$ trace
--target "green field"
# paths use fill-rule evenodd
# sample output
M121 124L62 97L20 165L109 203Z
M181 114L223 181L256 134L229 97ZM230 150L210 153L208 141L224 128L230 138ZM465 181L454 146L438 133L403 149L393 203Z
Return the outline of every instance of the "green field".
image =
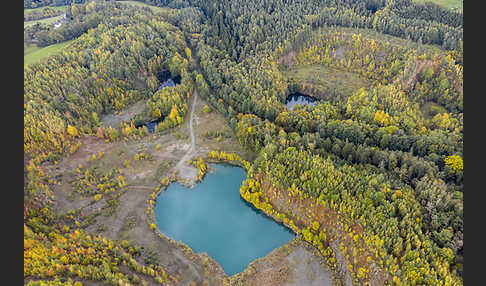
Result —
M463 1L461 0L418 0L414 0L415 2L420 3L428 2L432 2L441 6L451 9L456 9L462 12L463 10Z
M24 56L25 56L34 52L40 49L41 49L41 48L34 44L29 46L25 48L24 49Z
M334 90L343 95L348 96L362 87L369 86L371 81L357 74L340 70L335 68L328 67L321 65L306 65L304 66L299 66L290 68L286 70L282 71L283 75L300 83L312 84L313 87L326 94Z
M26 49L24 49L24 67L29 64L30 64L55 53L62 49L62 48L66 46L74 40L70 40L68 41L52 45L46 47L40 48L36 46L31 46Z
M144 3L136 1L117 1L121 3L136 5L137 6L146 7L150 8L153 12L166 12L171 8L164 7L160 7L154 6Z
M49 8L53 10L59 10L66 11L67 5L63 5L65 6L47 6L36 8L28 9L24 9L24 15L32 12L33 11L40 11L44 9Z
M37 20L24 22L24 27L36 24L37 23L51 24L62 18L62 15L61 15L53 17Z
M391 35L378 33L375 31L369 29L359 28L337 27L330 27L325 29L329 34L337 32L341 32L348 35L357 34L361 34L363 38L365 37L377 41L381 41L390 42L392 45L401 46L411 49L419 49L422 53L425 52L433 54L435 53L439 54L443 54L444 50L440 46L427 44L420 44L411 40L397 37ZM317 35L323 32L318 29L313 34Z

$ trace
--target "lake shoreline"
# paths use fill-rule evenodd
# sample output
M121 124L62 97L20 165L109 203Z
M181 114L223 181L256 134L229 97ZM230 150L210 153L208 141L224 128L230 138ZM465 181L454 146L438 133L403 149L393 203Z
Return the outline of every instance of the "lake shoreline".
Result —
M280 243L285 244L288 239L294 238L295 234L288 228L246 202L241 196L238 186L234 192L229 190L234 188L239 180L244 181L247 174L241 167L223 162L210 164L214 170L192 190L176 180L171 183L156 197L154 205L154 217L158 231L166 237L182 241L196 253L207 253L224 268L229 277L245 270L248 264L258 258L265 257L270 249L275 249ZM236 250L231 244L237 241L238 246ZM258 237L259 244L255 244L253 237ZM209 204L213 204L219 207L210 207ZM226 247L230 247L231 251L226 251ZM216 216L220 219L210 219ZM232 253L229 257L226 253Z

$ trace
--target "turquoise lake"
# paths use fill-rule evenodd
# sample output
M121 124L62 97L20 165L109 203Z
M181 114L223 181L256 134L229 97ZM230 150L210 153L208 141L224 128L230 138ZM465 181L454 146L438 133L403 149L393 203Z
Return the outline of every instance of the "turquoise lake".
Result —
M177 183L170 184L167 189L158 196L154 209L154 213L159 230L167 236L177 241L181 241L190 247L196 252L205 252L219 263L227 275L231 276L244 270L250 262L267 255L273 250L281 246L295 237L294 233L286 227L270 218L242 199L239 192L239 188L246 177L246 172L242 168L224 164L209 164L215 171L207 174L203 180L192 189L187 188Z

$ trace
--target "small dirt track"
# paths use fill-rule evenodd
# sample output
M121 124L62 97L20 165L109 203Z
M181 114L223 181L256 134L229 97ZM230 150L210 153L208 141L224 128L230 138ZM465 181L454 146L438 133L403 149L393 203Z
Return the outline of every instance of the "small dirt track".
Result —
M195 167L188 165L188 161L194 156L195 152L195 139L193 125L194 112L197 99L198 95L197 90L194 90L194 98L192 103L191 108L189 123L189 128L191 140L191 144L185 155L180 159L174 167L173 170L178 172L178 176L183 179L187 179L191 181L190 185L194 184L194 180L197 175L197 170Z

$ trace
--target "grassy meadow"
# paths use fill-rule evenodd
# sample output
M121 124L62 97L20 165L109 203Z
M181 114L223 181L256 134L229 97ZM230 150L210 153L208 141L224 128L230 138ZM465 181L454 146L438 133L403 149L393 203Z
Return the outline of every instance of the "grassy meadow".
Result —
M312 84L312 86L325 93L335 90L344 95L350 95L362 87L368 86L371 82L367 79L357 74L321 65L306 65L302 66L296 66L283 71L282 71L285 76L301 83Z
M456 9L462 12L463 10L463 1L461 0L414 0L415 2L420 3L429 2L429 1L444 7L451 9Z
M43 10L47 8L49 8L53 10L57 10L66 11L67 5L63 5L65 6L46 6L37 8L25 9L24 10L24 15L32 12L33 11L39 11Z
M119 1L120 3L129 4L142 7L146 7L150 8L153 12L166 12L171 8L163 7L159 7L136 1L127 1L123 0L125 1Z
M39 60L44 58L57 52L67 45L73 41L74 40L71 40L48 46L42 48L35 46L31 46L25 49L24 50L24 67L29 64L39 61Z

